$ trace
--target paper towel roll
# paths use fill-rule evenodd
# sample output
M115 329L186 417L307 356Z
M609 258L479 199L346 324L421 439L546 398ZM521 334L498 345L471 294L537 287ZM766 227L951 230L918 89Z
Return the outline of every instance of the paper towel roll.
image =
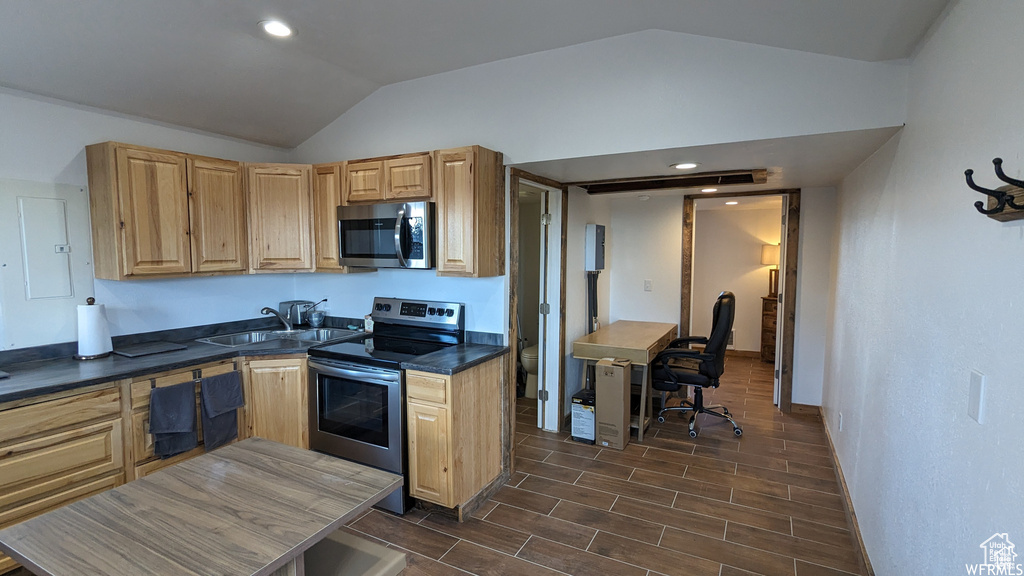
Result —
M112 350L112 343L104 305L81 305L77 306L78 324L78 357L90 357L109 354Z

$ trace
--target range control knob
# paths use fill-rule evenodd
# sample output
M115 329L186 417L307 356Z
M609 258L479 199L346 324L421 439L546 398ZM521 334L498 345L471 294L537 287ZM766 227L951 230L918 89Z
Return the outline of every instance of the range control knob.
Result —
M435 315L436 311L437 310L433 307L429 307L427 310L427 314L430 315Z
M377 311L381 311L383 308L382 304L378 303L374 305L374 309Z
M391 310L392 306L389 304L384 304L384 311L388 312Z
M455 312L454 309L448 309L446 313L447 316L449 317L453 317Z

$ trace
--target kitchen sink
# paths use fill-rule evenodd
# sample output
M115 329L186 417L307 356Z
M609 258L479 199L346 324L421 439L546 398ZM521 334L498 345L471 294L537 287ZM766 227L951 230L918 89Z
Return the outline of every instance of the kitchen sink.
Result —
M337 328L321 328L317 329L279 330L261 330L214 336L197 339L196 341L226 347L235 347L281 339L295 340L305 344L316 344L346 339L361 334L357 331Z

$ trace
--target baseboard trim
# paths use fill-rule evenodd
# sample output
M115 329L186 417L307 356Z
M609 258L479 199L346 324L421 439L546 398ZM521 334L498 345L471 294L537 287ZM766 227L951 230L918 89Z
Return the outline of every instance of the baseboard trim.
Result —
M794 414L821 415L820 406L800 404L791 404L791 413Z
M825 416L823 407L815 407L793 404L793 411L797 413L797 407L808 408L815 408L821 419L828 441L835 472L839 480L843 498L844 511L846 515L848 523L853 529L852 535L854 546L857 551L861 567L861 572L866 576L875 576L874 572L867 553L853 506L850 492L839 462L832 437L829 429L825 424Z

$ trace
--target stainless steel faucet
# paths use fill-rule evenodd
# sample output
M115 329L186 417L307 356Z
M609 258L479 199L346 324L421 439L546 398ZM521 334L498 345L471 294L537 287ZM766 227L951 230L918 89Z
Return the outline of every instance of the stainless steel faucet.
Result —
M291 321L287 317L282 315L281 313L274 309L269 307L265 307L261 309L261 314L267 315L268 314L273 314L284 324L286 331L292 331L293 327Z

